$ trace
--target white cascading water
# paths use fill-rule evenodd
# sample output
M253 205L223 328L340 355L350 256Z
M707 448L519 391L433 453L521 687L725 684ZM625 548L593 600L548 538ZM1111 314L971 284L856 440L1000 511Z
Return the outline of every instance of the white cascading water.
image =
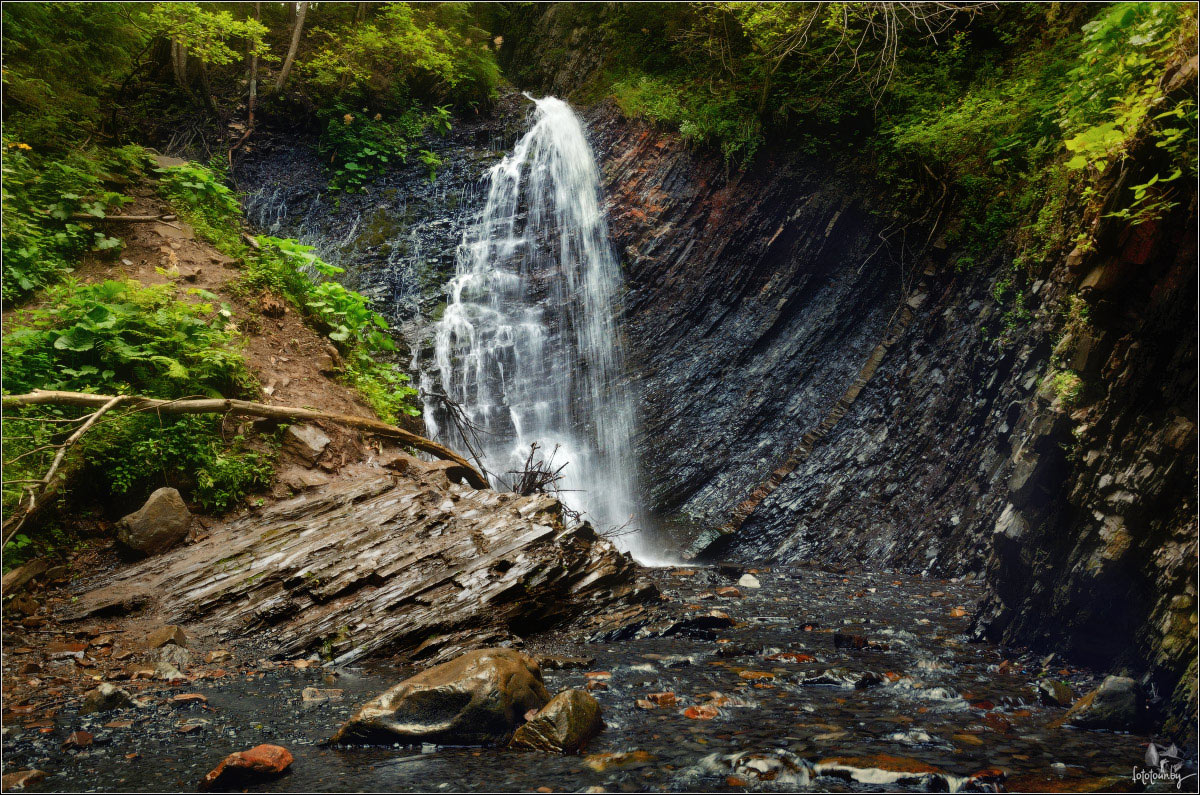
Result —
M580 512L601 532L624 527L614 540L638 558L647 556L634 495L636 483L631 445L635 424L633 402L622 382L623 355L616 325L621 275L609 241L600 199L599 173L580 121L566 102L548 96L534 101L533 125L510 154L489 170L486 204L459 247L455 276L449 283L445 313L436 326L435 374L444 393L462 408L479 433L471 442L497 486L506 485L524 465L532 443L538 443L538 458L551 458L553 467L566 463L559 486L564 504ZM425 418L430 433L459 450L469 446L433 401L427 401Z

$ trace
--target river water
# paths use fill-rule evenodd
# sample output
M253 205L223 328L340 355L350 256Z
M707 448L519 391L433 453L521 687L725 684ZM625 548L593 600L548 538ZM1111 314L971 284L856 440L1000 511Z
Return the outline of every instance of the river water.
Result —
M37 790L187 791L226 754L265 742L282 744L296 756L291 772L280 779L252 786L251 791L532 791L545 786L554 791L857 791L994 788L997 778L970 778L991 767L1005 773L1000 785L1012 791L1080 791L1130 788L1133 767L1144 765L1147 737L1053 727L1066 710L1040 703L1031 687L1043 673L1068 683L1078 697L1099 682L1090 672L968 640L959 607L970 611L978 591L974 584L889 574L857 575L797 567L756 571L761 588L739 587L740 595L715 596L716 587L734 587L742 569L659 569L651 573L668 598L662 605L669 622L721 610L737 623L709 634L603 639L582 628L563 628L527 638L526 651L593 658L585 668L542 671L550 693L594 681L607 727L580 756L559 756L494 748L330 748L322 745L354 707L414 672L384 661L346 668L306 668L243 657L222 664L229 674L184 684L128 683L146 699L146 706L85 717L66 705L48 730L7 725L4 746L6 770L37 767L53 774ZM342 689L344 700L307 705L300 694L305 686ZM78 751L61 747L68 734L80 728L96 735L92 746ZM651 693L674 693L676 704L644 709ZM859 649L835 643L835 632L863 637L869 645ZM208 703L176 704L170 699L179 692L200 692ZM908 780L888 780L890 767L923 771ZM881 681L859 689L852 685L870 671ZM689 708L712 706L708 719L689 717ZM832 669L830 684L811 682ZM209 672L216 666L196 666L191 672ZM844 769L828 763L840 756Z

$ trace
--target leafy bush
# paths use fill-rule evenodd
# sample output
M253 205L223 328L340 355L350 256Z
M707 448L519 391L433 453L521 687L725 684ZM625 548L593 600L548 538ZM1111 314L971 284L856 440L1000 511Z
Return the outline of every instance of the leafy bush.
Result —
M491 100L501 80L487 32L473 25L469 4L453 3L422 4L388 3L369 20L338 29L314 27L312 37L321 43L300 69L302 81L319 106L330 107L339 104L395 113L407 111L417 99L477 107Z
M194 162L155 170L160 176L159 191L204 239L231 255L241 251L240 232L241 206L232 190L221 181L212 169Z
M262 451L250 449L240 433L227 443L222 437L222 418L214 415L187 415L160 419L152 415L130 415L86 437L81 446L81 453L95 471L103 473L111 493L117 495L134 493L153 483L181 486L189 491L193 499L205 510L221 512L234 508L247 494L269 485L274 466L274 450Z
M19 311L10 324L15 329L4 337L3 364L6 390L13 393L26 392L36 388L138 394L166 398L200 395L218 396L245 393L252 381L231 331L226 330L229 308L215 308L209 301L195 304L177 300L175 285L142 287L136 281L83 284L71 281L49 289L44 307Z
M436 169L442 162L431 150L417 148L429 129L445 136L451 128L451 114L448 107L438 106L427 112L415 107L396 117L385 119L381 112L371 116L352 113L342 106L338 106L321 114L327 118L319 146L320 154L328 156L332 174L329 183L329 190L351 192L361 191L368 180L395 166L408 163L410 157L415 151L429 171L431 182L436 176Z
M229 309L212 304L213 295L200 293L197 304L179 299L174 285L144 287L133 281L85 284L69 281L48 289L44 306L19 311L10 318L11 332L3 336L4 389L11 394L41 389L144 395L163 398L248 395L253 383L228 322ZM221 417L161 417L153 413L113 413L95 426L71 454L71 465L91 472L93 476L76 480L102 494L121 495L168 483L186 488L204 508L224 511L251 490L266 484L271 471L271 455L248 449L240 436L227 443L221 436ZM21 496L19 481L42 477L55 450L48 445L62 440L85 410L31 406L5 422L4 506L9 510Z
M131 201L127 196L108 188L108 184L127 181L141 175L149 164L144 151L135 146L103 150L76 151L60 157L37 154L29 144L5 139L3 166L3 300L6 304L26 298L35 290L53 283L71 270L84 252L92 248L103 251L119 252L121 241L97 231L91 222L76 219L74 215L86 215L101 219L112 209Z

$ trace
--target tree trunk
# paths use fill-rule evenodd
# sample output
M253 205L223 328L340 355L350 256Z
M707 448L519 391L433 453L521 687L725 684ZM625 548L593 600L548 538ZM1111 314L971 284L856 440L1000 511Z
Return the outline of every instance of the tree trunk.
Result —
M250 54L249 67L249 85L248 108L248 128L252 129L254 125L254 115L257 97L257 88L258 54L255 52ZM255 2L254 7L254 18L261 21L261 2Z
M177 83L181 89L189 98L193 96L188 81L188 57L186 48L180 41L172 39L171 43L171 47L170 51L173 70Z
M292 34L291 41L288 52L275 85L275 91L281 90L285 83L293 64L303 30L303 26L309 2L299 2L296 19Z

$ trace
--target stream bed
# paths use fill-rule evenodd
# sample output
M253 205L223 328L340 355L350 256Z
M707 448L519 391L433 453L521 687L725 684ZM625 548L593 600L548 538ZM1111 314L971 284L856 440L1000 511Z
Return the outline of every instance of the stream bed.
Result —
M50 728L5 727L5 770L36 767L51 773L35 790L138 791L192 790L201 777L228 753L262 743L282 744L296 756L290 772L251 791L605 791L760 790L877 791L881 790L1072 791L1130 789L1132 768L1142 763L1149 737L1051 727L1066 708L1041 704L1034 688L1042 674L1068 683L1077 698L1099 683L1096 676L1061 663L968 641L964 634L978 590L974 581L953 582L888 573L844 574L811 567L655 569L651 574L665 599L651 620L604 632L577 625L526 638L525 652L583 660L542 664L548 691L588 687L601 704L606 727L581 756L556 756L489 748L334 748L321 745L357 705L415 671L383 660L341 670L293 661L251 663L232 675L140 690L145 706L81 717L69 703ZM343 699L313 703L301 699L305 687L340 689ZM75 730L89 731L95 738L86 748L63 747ZM208 701L174 702L179 693L201 693ZM748 572L761 587L736 584ZM718 629L722 612L737 623Z

